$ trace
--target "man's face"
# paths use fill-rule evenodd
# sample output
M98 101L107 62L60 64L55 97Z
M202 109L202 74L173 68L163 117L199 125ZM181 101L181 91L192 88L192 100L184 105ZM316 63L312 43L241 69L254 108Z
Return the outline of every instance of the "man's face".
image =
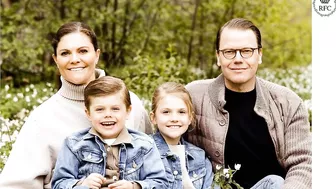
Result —
M224 58L223 51L217 51L217 65L220 66L225 79L225 83L226 87L233 91L240 92L247 92L253 90L255 86L255 77L259 62L261 63L262 54L261 49L254 49L251 57L247 58L244 58L240 55L244 53L236 51L236 56L232 59ZM239 49L254 48L253 49L258 47L256 36L252 30L241 30L237 29L225 28L221 34L219 46L219 50L232 50Z

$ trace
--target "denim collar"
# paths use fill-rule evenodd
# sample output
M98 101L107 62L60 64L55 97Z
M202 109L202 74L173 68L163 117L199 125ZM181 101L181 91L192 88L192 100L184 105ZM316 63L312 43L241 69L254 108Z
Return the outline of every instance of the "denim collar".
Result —
M116 139L113 144L114 147L114 145L125 144L129 144L133 145L132 143L132 139L130 134L129 133L127 128L125 126L122 131L120 133ZM92 127L91 127L87 134L83 137L84 141L86 139L95 138L99 138L99 140L105 144L103 139L97 131Z
M174 155L169 148L169 146L168 145L159 131L157 131L154 135L153 133L153 138L161 155L161 158L169 157ZM189 153L190 147L189 143L184 140L182 136L181 139L181 144L185 146L186 156L188 160L191 159L196 159Z

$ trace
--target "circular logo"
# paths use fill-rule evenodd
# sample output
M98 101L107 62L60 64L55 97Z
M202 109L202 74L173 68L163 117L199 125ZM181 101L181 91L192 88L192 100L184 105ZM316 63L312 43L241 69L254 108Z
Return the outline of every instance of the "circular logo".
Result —
M335 12L336 10L336 0L314 0L313 3L314 10L321 16L329 16Z

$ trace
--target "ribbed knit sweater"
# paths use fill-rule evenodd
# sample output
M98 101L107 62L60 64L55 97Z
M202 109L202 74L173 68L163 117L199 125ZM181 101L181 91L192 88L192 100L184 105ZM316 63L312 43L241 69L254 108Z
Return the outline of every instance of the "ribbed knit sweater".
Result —
M72 133L91 126L91 124L87 118L85 113L84 100L84 85L79 86L71 84L61 77L62 86L58 92L38 107L32 112L23 126L15 143L3 170L0 176L0 189L34 189L51 188L51 181L52 173L58 153L65 138ZM132 110L130 119L126 124L127 127L142 131L146 131L145 122L147 122L147 132L151 132L148 116L138 97L133 93L131 93ZM104 71L96 69L96 76L101 77L105 75Z

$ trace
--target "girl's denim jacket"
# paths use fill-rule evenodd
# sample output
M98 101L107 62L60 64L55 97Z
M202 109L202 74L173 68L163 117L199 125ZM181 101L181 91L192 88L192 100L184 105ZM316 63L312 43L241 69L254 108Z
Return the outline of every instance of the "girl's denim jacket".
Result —
M52 188L57 189L88 188L81 186L76 186L77 182L93 173L98 173L104 176L106 167L107 155L104 144L98 136L89 133L90 128L85 129L85 130L78 132L71 136L66 138L57 160L52 181ZM119 168L120 180L134 181L139 184L140 184L143 189L162 188L167 188L168 182L165 173L164 165L161 160L159 152L153 141L150 137L143 133L128 129L128 131L131 137L131 143L121 143L119 151Z
M213 181L213 177L212 166L209 160L205 155L205 151L200 148L193 145L185 141L181 137L181 144L185 145L186 167L190 178L195 188L196 189L210 189ZM153 138L159 151L166 170L167 177L169 182L169 189L183 189L182 182L182 173L180 161L178 156L172 153L164 139L160 133L161 132L156 132L153 136Z

